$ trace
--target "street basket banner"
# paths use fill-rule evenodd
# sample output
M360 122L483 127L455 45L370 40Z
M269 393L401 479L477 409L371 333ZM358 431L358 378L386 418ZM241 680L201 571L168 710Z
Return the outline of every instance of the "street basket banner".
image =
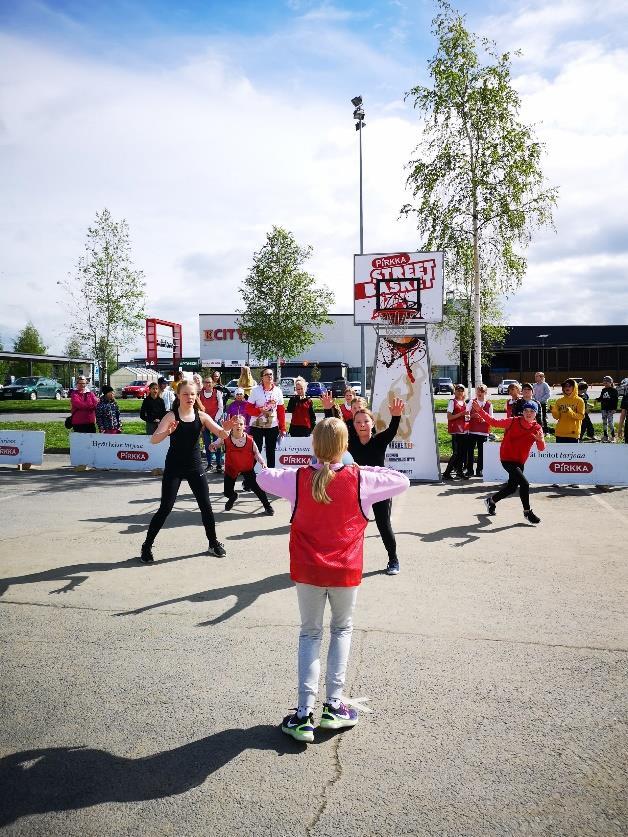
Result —
M530 483L539 484L621 485L628 485L628 444L587 443L563 444L549 443L542 453L533 448L524 467L524 473ZM483 471L484 481L493 482L505 482L508 476L499 461L499 443L486 443L484 447L484 462Z
M70 433L70 458L72 466L85 465L102 469L141 471L150 471L164 468L166 454L169 448L169 438L156 445L151 444L150 436L126 434L88 434Z
M6 465L35 464L40 466L43 462L43 458L45 439L45 431L0 431L0 464Z

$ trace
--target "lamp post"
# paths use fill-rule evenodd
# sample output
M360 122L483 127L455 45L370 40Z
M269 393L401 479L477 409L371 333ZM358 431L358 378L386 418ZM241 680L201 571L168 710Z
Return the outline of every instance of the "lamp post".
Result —
M361 133L362 129L365 125L365 114L362 97L363 96L359 95L350 100L354 108L353 115L355 122L355 129L359 134L359 218L360 256L364 253L363 242L363 189L362 166L362 142ZM366 371L365 348L365 336L364 325L360 325L360 332L361 383L362 391L366 396Z
M549 334L544 333L537 335L537 339L538 338L542 340L542 365L543 369L542 370L544 374L545 372L545 339L549 337Z

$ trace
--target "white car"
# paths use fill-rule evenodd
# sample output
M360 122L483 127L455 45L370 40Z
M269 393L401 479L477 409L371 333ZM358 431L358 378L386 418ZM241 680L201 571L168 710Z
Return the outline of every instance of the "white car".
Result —
M497 392L498 395L508 395L508 388L512 383L517 384L521 386L516 379L505 379L498 385Z
M289 397L295 394L295 377L285 377L280 380L279 386L284 396Z
M362 389L360 381L348 381L347 386L351 388L357 396L362 396Z
M233 379L228 382L225 386L229 393L232 398L235 397L235 392L236 388L240 385L238 383L238 379Z

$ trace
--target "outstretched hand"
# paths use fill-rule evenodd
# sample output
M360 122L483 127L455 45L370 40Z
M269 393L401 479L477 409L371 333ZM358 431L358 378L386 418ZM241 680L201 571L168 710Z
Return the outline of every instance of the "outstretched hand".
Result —
M223 430L229 432L236 426L237 422L238 416L234 415L226 419L222 422L222 426Z
M320 395L320 399L324 410L329 410L333 408L334 402L333 396L330 392L326 392Z
M401 416L404 410L405 404L403 400L399 398L394 398L389 406L391 416Z
M533 434L534 438L537 442L544 441L544 435L542 429L539 429Z

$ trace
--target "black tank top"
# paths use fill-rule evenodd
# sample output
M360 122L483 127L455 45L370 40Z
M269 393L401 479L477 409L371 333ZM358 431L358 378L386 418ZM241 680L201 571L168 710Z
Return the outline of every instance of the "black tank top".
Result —
M181 421L178 409L174 408L172 412L179 423L176 429L170 436L170 446L166 458L165 466L170 472L183 473L190 472L203 473L199 443L199 438L202 426L198 413L194 412L194 420L190 422Z

